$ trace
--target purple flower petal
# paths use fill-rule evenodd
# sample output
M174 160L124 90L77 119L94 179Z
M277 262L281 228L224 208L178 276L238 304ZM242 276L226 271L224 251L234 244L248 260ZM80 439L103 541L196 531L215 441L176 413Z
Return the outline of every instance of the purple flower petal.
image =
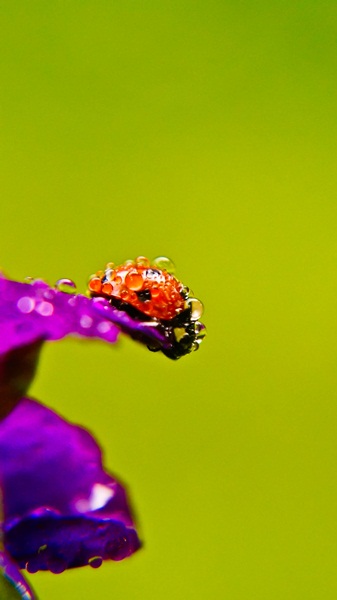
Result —
M132 318L123 312L111 306L106 300L99 298L92 299L82 295L71 295L50 287L44 281L36 280L29 284L12 281L5 278L0 278L0 355L8 352L14 348L30 344L38 339L49 340L57 340L71 334L90 338L94 337L103 339L111 343L116 341L120 328L147 344L152 341L158 345L170 346L164 334L158 332L159 323L154 321L143 322Z
M81 295L71 295L50 287L44 281L36 280L30 283L19 283L0 276L0 356L16 348L29 345L38 340L57 340L69 335L103 339L111 343L115 342L120 330L148 346L153 350L162 350L164 354L174 359L187 354L198 347L199 331L201 324L191 320L191 309L187 309L170 321L161 321L141 314L130 307L126 310L120 310L101 297L91 298ZM179 340L176 339L175 330L177 326L180 331Z
M101 452L93 437L83 428L70 424L52 411L30 399L24 397L0 425L0 472L4 501L4 529L6 549L22 569L26 567L29 571L46 570L60 572L67 568L89 564L95 568L105 559L119 560L133 553L140 547L125 491L119 482L103 470Z
M0 281L0 327L1 331L0 344L0 354L6 353L14 348L29 344L39 339L50 340L60 339L67 335L72 334L88 337L98 337L110 342L116 342L119 329L110 321L108 317L104 320L93 308L93 303L89 298L79 295L70 295L52 288L42 281L36 281L31 284L14 282L3 278Z
M36 600L36 598L32 591L16 566L5 551L0 550L0 598L4 597L9 599L16 600L20 599L25 600Z

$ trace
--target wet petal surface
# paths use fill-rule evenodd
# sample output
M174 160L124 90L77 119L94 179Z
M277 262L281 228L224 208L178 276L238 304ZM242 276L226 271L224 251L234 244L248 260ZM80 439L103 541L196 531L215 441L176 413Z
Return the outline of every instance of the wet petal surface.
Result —
M48 569L54 572L59 572L67 568L89 564L96 568L103 559L119 560L133 553L140 545L135 529L125 490L120 483L103 469L100 449L92 436L84 429L69 423L49 409L28 398L24 398L0 424L0 471L4 500L4 528L6 548L19 565L32 571Z
M175 321L162 321L142 315L137 311L126 312L114 306L102 297L89 298L81 294L71 295L56 288L52 288L41 280L35 280L28 283L15 282L0 276L0 357L16 348L29 345L39 340L57 340L69 335L91 338L99 338L111 343L115 343L120 330L155 350L161 350L168 356L175 359L191 351L192 340L196 339L196 333L191 325L189 311L184 311L178 320L180 325L192 327L193 331L189 333L191 339L187 345L181 344L177 348L177 341L174 334Z

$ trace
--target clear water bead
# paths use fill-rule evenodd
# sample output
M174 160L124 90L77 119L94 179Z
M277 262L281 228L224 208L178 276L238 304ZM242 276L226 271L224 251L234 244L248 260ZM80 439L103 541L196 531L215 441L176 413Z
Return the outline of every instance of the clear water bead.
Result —
M201 323L200 322L196 322L195 325L195 331L197 335L198 340L202 341L207 334L207 330L205 326Z
M162 270L166 270L168 273L173 274L175 271L175 266L173 262L170 258L162 256L159 256L152 261L152 265Z
M35 301L34 299L27 296L28 297L21 297L17 302L17 307L22 313L27 314L31 313L34 310L35 306Z
M196 321L201 317L204 308L202 302L196 298L189 298L186 302L186 307L190 308L191 310L191 319L192 321Z
M45 301L39 303L36 307L36 312L43 316L47 317L52 315L54 311L54 307L52 303Z
M136 259L136 265L138 266L149 267L150 265L150 261L144 256L138 256Z
M103 560L102 557L98 556L94 556L89 559L88 564L93 568L99 568L102 564Z
M76 292L76 285L71 279L65 278L61 278L56 282L55 287L58 290L66 293L73 294Z
M82 317L80 319L80 323L81 327L85 329L89 329L92 325L93 323L93 319L88 315L82 315Z

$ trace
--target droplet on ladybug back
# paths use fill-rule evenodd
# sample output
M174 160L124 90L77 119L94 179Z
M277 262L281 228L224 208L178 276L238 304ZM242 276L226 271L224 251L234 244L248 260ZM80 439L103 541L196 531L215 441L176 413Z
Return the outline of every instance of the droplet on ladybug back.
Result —
M172 260L167 257L161 256L159 256L153 260L153 266L154 266L162 270L166 270L168 273L173 274L175 271L175 266Z
M142 289L144 282L142 275L138 272L136 271L132 271L126 275L125 280L125 284L129 290L135 291L139 291Z

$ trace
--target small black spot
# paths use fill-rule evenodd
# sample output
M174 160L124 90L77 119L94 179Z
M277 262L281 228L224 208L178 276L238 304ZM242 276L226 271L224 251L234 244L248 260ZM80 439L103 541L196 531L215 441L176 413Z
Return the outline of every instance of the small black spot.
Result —
M148 300L151 300L151 291L148 289L147 289L137 292L136 292L138 299L142 302L144 302Z

